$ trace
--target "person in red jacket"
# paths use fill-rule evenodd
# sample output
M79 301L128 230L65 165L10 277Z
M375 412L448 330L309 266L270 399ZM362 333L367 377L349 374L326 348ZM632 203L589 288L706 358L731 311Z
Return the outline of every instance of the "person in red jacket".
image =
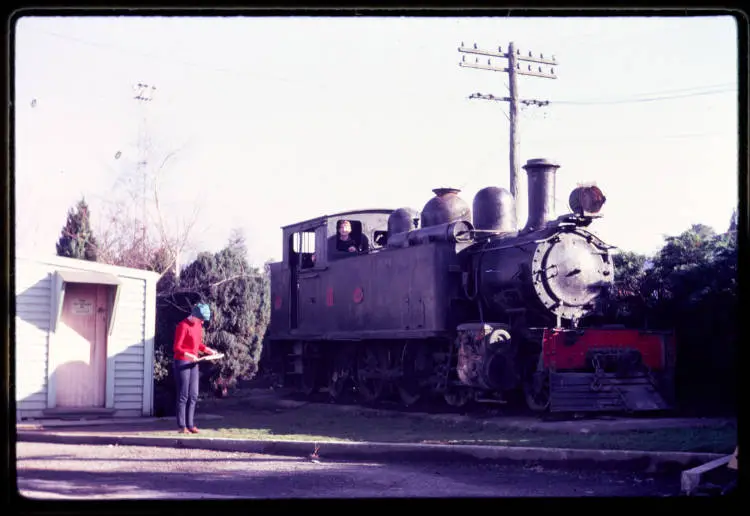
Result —
M194 417L199 391L199 368L198 359L200 354L216 354L215 350L204 345L203 340L203 322L210 320L210 309L207 304L199 303L193 309L190 316L180 322L176 328L173 350L174 354L174 368L177 390L177 400L176 415L180 433L199 433L194 423Z

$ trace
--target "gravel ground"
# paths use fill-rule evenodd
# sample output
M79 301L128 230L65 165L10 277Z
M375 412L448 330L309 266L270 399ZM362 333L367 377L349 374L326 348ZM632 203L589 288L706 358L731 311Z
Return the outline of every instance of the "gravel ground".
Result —
M157 447L75 445L19 442L16 447L18 488L22 496L41 499L112 499L329 498L432 497L547 497L677 496L680 492L679 475L653 479L643 474L590 471L555 470L538 467L505 466L482 464L386 464L371 462L314 462L300 458L243 453Z

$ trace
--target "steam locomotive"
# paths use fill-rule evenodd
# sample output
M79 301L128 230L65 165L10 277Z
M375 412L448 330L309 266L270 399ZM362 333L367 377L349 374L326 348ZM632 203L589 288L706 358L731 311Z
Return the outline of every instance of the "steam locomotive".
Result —
M408 407L424 399L442 398L448 405L460 407L470 402L521 403L538 412L646 411L670 408L675 360L674 338L671 333L593 324L614 282L613 249L589 229L607 199L597 186L578 186L569 196L570 213L555 216L555 184L558 165L541 158L526 162L529 216L524 228L517 228L513 196L504 188L488 186L475 195L471 209L458 195L458 188L437 188L420 213L410 208L361 210L327 215L283 227L283 259L270 265L272 306L267 353L284 385L307 395L327 390L334 402L351 398L367 405L394 396ZM342 220L350 221L354 240L368 243L364 252L339 251L337 229Z

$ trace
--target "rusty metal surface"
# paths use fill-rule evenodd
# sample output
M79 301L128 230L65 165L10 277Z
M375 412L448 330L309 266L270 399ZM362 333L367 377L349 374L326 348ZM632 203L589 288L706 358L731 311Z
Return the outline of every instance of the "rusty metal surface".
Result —
M470 323L459 326L457 369L459 379L467 386L493 391L506 391L516 387L519 379L518 373L515 363L516 354L507 325L496 323Z
M453 188L437 188L433 190L435 196L428 201L424 206L421 213L421 227L424 228L456 221L460 220L471 221L471 210L469 206L458 194L461 190Z

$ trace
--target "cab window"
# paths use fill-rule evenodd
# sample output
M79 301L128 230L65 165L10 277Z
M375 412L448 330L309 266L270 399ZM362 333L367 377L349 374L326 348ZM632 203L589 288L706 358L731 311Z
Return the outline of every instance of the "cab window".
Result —
M290 265L303 269L312 268L315 264L315 229L311 230L298 232L291 235L290 261Z

